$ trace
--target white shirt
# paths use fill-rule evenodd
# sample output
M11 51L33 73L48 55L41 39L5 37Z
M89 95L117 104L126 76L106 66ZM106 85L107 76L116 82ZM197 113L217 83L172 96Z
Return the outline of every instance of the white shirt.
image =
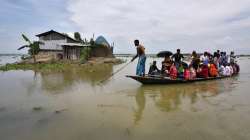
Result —
M230 76L231 75L231 71L230 66L226 66L225 69L225 76Z

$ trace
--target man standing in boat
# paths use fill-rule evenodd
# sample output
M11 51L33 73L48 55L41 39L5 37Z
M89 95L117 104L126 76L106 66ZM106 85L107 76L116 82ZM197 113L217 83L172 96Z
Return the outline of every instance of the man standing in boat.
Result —
M136 56L133 57L131 61L132 63L138 56L139 58L137 65L136 71L136 75L141 76L145 76L145 64L146 60L145 51L144 45L143 47L139 42L139 40L134 40L134 44L136 48L137 52Z
M174 59L175 66L177 67L177 70L182 62L183 57L184 58L183 54L181 54L180 49L177 49L177 51L172 57L172 59Z

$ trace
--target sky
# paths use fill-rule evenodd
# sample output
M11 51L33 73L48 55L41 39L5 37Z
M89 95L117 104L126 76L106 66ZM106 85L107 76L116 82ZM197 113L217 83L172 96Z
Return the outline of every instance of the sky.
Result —
M133 39L139 39L141 44L145 46L147 53L156 53L163 50L167 50L174 51L179 48L186 53L196 50L197 52L212 51L219 49L225 51L234 51L238 54L250 54L250 0L156 0L66 0L0 0L0 53L26 53L26 50L18 51L17 48L25 44L21 37L22 32L30 38L34 40L38 40L35 35L52 29L59 32L71 34L76 31L81 33L82 37L91 38L94 33L95 38L102 34L110 43L113 42L115 43L114 53L136 53L133 44Z

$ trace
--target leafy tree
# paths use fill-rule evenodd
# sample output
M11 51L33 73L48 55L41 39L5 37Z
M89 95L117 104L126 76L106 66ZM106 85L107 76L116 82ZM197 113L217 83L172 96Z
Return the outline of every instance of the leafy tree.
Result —
M20 48L17 49L20 50L21 50L25 48L29 48L28 53L33 57L34 61L35 64L36 62L36 60L35 55L38 54L39 50L40 50L39 45L44 43L37 41L35 41L31 42L30 39L23 34L22 33L22 38L29 44L20 47Z
M74 35L74 37L77 41L82 42L83 41L79 32L75 32Z

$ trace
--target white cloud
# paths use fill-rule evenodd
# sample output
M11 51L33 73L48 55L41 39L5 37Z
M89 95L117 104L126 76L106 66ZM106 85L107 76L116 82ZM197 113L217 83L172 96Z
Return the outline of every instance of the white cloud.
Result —
M149 52L150 53L166 49L174 50L177 48L181 48L185 51L190 51L197 48L201 51L213 48L223 48L223 45L228 46L227 40L231 43L236 40L237 36L241 36L241 32L250 27L250 19L247 17L250 16L250 0L219 0L166 0L153 0L155 1L144 0L70 0L68 8L72 15L71 20L78 25L80 29L85 35L90 36L94 33L99 35L102 34L108 37L108 39L117 42L116 51L120 53L133 52L134 48L131 47L133 39L137 38L141 39ZM246 40L242 44L247 46L250 41ZM218 43L219 40L225 41L222 43ZM226 38L230 36L230 41Z

